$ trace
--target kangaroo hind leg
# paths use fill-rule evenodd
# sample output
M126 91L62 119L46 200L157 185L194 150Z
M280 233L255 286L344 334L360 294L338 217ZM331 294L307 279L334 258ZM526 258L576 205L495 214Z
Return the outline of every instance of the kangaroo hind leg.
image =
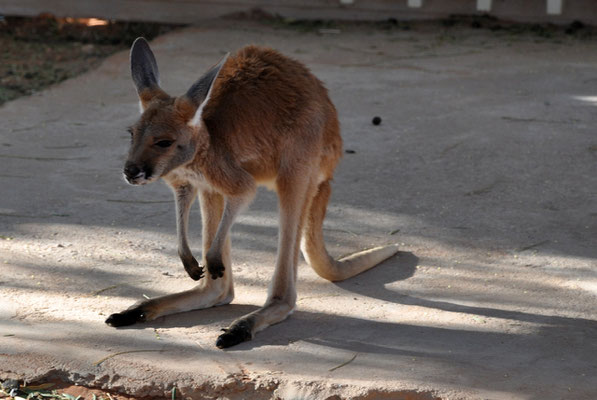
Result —
M288 176L278 177L276 185L279 198L279 215L280 213L278 244L278 251L274 275L270 285L268 296L265 305L257 310L234 321L217 340L216 347L225 348L252 339L255 333L283 320L293 311L296 301L296 283L300 233L304 215L309 203L313 186L309 172L302 171L302 176L297 171Z

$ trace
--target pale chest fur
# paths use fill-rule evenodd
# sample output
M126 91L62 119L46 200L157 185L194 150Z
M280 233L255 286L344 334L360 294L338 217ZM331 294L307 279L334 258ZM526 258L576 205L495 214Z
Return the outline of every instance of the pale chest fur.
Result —
M189 184L203 190L209 190L213 191L214 189L210 184L205 177L200 171L196 170L184 166L175 169L171 171L163 177L164 179L170 186L175 187Z
M198 188L201 190L206 190L216 192L221 192L218 188L212 185L205 177L201 171L186 167L180 167L174 170L173 170L163 177L164 179L170 186L175 187L189 184ZM266 180L257 180L256 184L267 188L267 189L276 192L276 186L275 179L268 179Z

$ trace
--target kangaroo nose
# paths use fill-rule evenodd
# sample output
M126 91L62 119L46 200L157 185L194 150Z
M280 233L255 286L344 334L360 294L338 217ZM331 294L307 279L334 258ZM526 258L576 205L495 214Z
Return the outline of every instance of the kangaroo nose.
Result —
M127 164L124 169L124 173L127 177L128 178L132 178L130 179L137 177L141 172L141 170L134 164Z

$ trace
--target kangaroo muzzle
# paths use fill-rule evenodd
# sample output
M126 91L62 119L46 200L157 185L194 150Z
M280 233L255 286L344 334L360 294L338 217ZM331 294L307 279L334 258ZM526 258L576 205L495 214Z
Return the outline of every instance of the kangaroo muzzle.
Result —
M147 183L151 176L151 169L146 167L141 167L136 164L131 162L126 162L124 169L124 174L125 180L129 183L133 185L138 185Z

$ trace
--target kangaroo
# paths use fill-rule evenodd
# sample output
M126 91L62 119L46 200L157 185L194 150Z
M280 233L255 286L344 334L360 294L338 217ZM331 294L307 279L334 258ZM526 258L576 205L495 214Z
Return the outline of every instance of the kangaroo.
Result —
M200 283L193 289L147 300L107 317L106 324L116 327L152 320L165 315L231 303L234 297L229 232L236 217L253 200L258 185L264 185L276 191L279 199L279 230L277 259L265 306L235 320L217 339L216 347L226 348L254 338L255 333L283 320L293 311L296 301L296 283L299 246L306 260L320 277L332 281L344 280L369 269L398 252L397 245L376 247L334 261L325 248L322 227L331 190L330 183L334 170L342 155L342 144L337 113L322 83L302 64L272 49L253 46L244 47L233 56L227 55L194 83L186 93L178 97L171 97L160 88L157 62L146 40L138 37L132 45L130 56L132 78L140 100L141 117L130 129L132 142L124 169L124 177L131 185L144 185L162 178L172 188L176 203L178 253L188 275ZM203 257L201 265L192 254L187 239L187 228L190 206L199 196L202 222ZM209 276L203 278L205 265Z

